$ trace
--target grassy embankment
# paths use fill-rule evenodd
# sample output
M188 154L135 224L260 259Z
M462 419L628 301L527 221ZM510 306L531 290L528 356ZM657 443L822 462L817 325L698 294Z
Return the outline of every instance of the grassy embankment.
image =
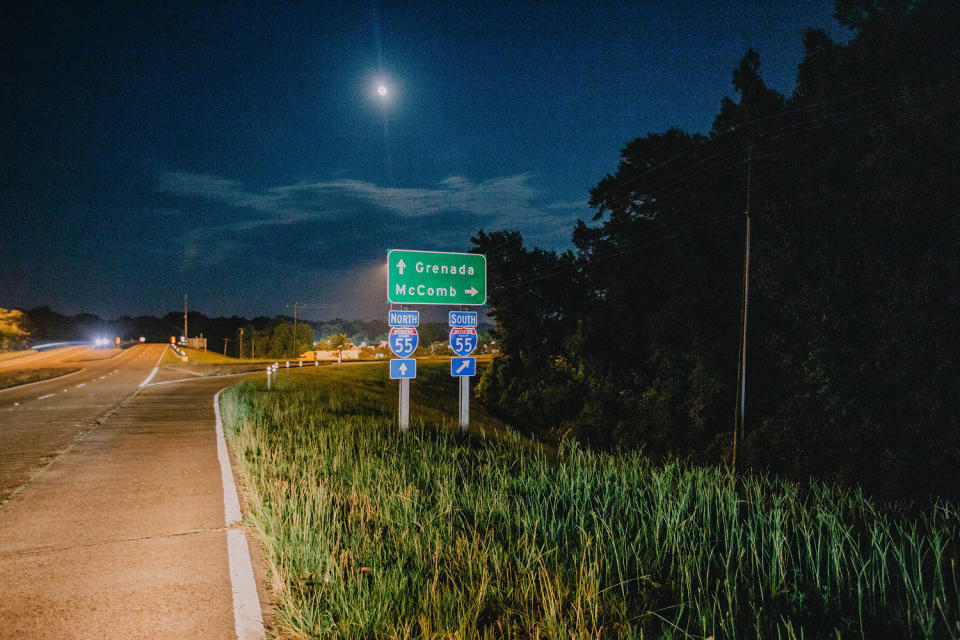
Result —
M58 377L80 370L78 368L58 367L52 367L50 368L35 368L0 372L0 389L4 389Z
M175 365L189 368L199 375L218 375L251 371L266 367L268 363L272 364L274 360L257 360L233 358L216 352L193 349L183 349L187 356L187 362L183 362L177 354L171 349L167 349L160 361L160 365Z
M496 423L483 419L489 435L463 438L455 430L455 383L442 365L422 365L412 390L412 431L401 435L395 428L396 389L381 366L356 366L283 376L269 394L260 381L246 381L223 394L225 423L250 497L250 522L265 543L278 599L275 631L283 638L696 638L960 638L960 516L955 505L941 504L921 518L907 519L890 514L858 494L750 477L738 483L725 469L651 464L640 454L605 455L564 443L558 451L545 451L514 436L491 437Z
M23 349L25 350L5 351L0 351L0 362L7 360L14 359L39 352L33 349Z

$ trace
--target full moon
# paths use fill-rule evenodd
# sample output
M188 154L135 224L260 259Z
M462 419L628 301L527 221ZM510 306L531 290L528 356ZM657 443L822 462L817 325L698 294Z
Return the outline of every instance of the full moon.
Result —
M386 96L388 92L387 87L384 85L379 85L377 89L377 93L381 96Z

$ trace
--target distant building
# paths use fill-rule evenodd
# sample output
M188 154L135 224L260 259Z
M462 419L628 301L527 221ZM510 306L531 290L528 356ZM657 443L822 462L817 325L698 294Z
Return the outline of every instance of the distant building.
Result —
M340 351L334 350L321 350L307 351L301 354L300 358L308 360L335 361L342 355L342 360L358 360L360 357L360 347L350 347Z

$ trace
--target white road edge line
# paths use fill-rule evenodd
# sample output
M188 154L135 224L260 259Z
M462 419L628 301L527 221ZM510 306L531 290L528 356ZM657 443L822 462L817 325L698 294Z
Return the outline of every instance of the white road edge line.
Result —
M144 387L149 384L158 371L160 362L165 354L168 347L169 346L165 346L158 359L156 365L148 376L144 381L139 384L139 387Z
M139 384L139 387L144 387L149 384L158 371L158 367L154 367L148 376L144 381Z
M231 527L243 517L241 512L224 435L219 405L222 389L214 395L214 407L216 419L217 448L223 486L225 523L229 528L227 533L228 555L233 596L235 628L238 640L262 640L265 636L261 608L244 528Z
M37 400L41 400L53 397L57 394L54 393L49 393L51 394L48 394L38 397Z
M262 373L258 370L231 374L221 374L213 376L205 376L201 378L189 378L172 380L168 380L152 383L147 386L156 386L176 383L185 382L195 382L203 380L209 380L217 378L225 378L249 375L255 373Z

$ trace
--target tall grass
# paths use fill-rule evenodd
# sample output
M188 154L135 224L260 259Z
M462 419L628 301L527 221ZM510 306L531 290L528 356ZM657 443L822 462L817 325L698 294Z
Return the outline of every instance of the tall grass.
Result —
M282 638L852 638L960 638L959 511L952 504L940 504L920 518L902 519L886 513L858 492L837 491L815 483L807 488L758 476L737 480L727 470L674 464L654 466L639 453L599 454L566 442L554 453L523 445L520 438L469 438L422 421L406 434L398 434L393 417L394 390L383 382L383 369L356 369L348 382L323 375L282 378L272 393L254 381L244 383L223 394L224 415L250 499L250 522L265 543L278 596L275 633Z

